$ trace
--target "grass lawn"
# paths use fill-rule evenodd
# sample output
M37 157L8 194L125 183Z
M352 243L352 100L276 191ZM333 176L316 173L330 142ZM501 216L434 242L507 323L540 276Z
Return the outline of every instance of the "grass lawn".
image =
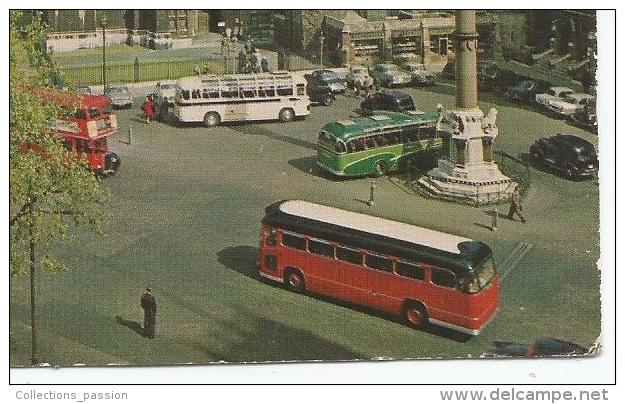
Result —
M194 75L194 69L197 65L201 68L207 68L211 74L223 74L224 66L223 62L212 60L174 60L158 61L154 61L140 62L136 72L134 63L128 63L120 62L107 64L107 83L119 82L123 83L153 81L164 79L176 79L181 77ZM68 86L87 85L97 85L102 83L102 68L99 64L98 66L84 66L66 67L60 68Z

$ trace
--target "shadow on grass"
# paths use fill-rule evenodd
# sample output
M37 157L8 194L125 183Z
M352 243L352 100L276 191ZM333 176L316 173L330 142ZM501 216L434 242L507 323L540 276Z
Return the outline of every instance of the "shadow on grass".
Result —
M144 332L143 328L140 323L139 323L135 321L124 319L124 318L120 316L116 316L115 318L117 323L118 323L130 329L138 334L143 337L144 336Z
M335 182L339 182L351 179L350 178L338 176L331 173L321 168L317 163L317 156L309 156L290 160L289 159L288 164L302 172L320 178Z
M278 283L261 278L258 274L257 258L258 254L258 248L250 246L230 246L223 249L217 253L218 261L225 266L247 277L258 280L268 285L286 290L284 284ZM395 322L403 322L395 315L383 312L364 306L347 302L331 297L307 291L305 294L310 297L347 308L359 311L376 317ZM460 342L465 342L471 338L466 334L431 324L423 329L423 331L445 338Z
M309 332L259 315L246 307L236 306L232 308L237 312L230 320L223 321L220 325L231 337L225 347L213 347L203 342L192 341L189 345L202 352L208 357L230 362L300 361L321 360L334 361L364 359L369 359L348 348ZM235 319L245 318L244 325Z

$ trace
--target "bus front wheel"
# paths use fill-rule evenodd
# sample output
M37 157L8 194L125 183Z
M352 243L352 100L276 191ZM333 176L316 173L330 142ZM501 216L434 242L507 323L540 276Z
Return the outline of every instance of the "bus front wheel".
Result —
M214 112L209 112L207 113L206 113L203 120L204 124L206 127L210 127L217 126L220 122L220 117L218 113Z
M293 120L295 116L293 109L289 108L284 108L280 111L279 116L279 120L282 122L289 122Z
M424 306L418 303L414 302L408 302L404 308L404 320L407 325L413 328L422 328L426 326L428 322L428 318L427 311Z
M285 283L288 289L292 291L297 293L301 293L305 291L305 282L303 276L300 271L294 269L290 269L286 271L285 279Z

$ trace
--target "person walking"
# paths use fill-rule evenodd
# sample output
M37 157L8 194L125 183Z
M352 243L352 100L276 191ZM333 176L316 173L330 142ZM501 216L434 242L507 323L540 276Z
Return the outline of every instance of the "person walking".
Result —
M263 56L261 60L261 68L262 72L269 72L270 70L270 63L269 59L265 56Z
M247 73L246 68L248 57L246 50L243 48L239 51L238 58L238 73Z
M142 110L146 119L146 124L150 124L152 118L154 113L154 104L152 99L150 96L146 96L146 97L141 107Z
M141 297L141 306L144 311L144 324L143 329L144 337L149 338L154 338L155 334L156 318L156 313L157 307L156 300L152 293L150 288L146 288L145 293Z
M511 203L507 217L507 218L514 221L513 215L516 213L524 224L526 221L521 213L522 209L521 201L521 197L518 184L512 193L511 198Z

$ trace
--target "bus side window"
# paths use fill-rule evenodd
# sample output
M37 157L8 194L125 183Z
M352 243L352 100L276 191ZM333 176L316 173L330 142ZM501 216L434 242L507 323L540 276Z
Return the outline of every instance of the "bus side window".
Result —
M193 99L197 99L201 98L201 93L199 89L197 89L192 91L191 95Z
M244 88L242 92L243 92L243 97L247 97L250 98L255 97L255 89L251 88Z
M388 145L394 145L400 143L400 134L397 132L390 132L383 135Z
M267 86L269 87L265 87L264 90L267 96L267 97L271 97L275 96L275 87L271 86Z
M370 137L365 139L365 148L370 149L375 148L377 147L377 143L375 141L373 137Z
M190 94L189 90L183 90L181 91L183 99L188 100L189 100L190 96Z
M347 142L347 152L350 153L354 152L355 151L354 140Z
M303 84L297 84L296 87L297 91L297 95L300 96L305 95L305 85Z
M281 96L292 96L293 94L293 89L290 85L289 87L278 87L277 92L278 95Z
M436 136L436 128L434 127L423 127L421 128L420 129L420 138L423 139L428 139L435 138Z
M329 243L311 239L308 242L308 251L312 253L332 258L334 258L334 249L333 245Z
M452 288L456 288L457 284L456 278L455 274L450 271L443 269L434 267L432 268L431 279L432 283L441 286Z
M276 246L277 244L277 231L273 228L269 228L267 232L266 239L266 244L269 246Z
M359 265L363 265L363 255L361 252L351 249L344 247L340 246L336 248L336 255L338 259L344 261Z
M208 99L209 97L209 93L207 89L206 88L202 90L202 98Z
M306 240L302 237L287 233L283 233L282 238L282 244L285 246L300 250L306 250Z
M356 152L365 150L365 143L363 139L355 139L354 142L355 150Z
M376 255L368 254L365 257L367 267L388 272L393 272L393 265L392 261L385 257L380 256Z
M402 139L404 143L418 141L419 139L418 132L418 128L413 126L409 126L411 127L405 128L402 132Z
M397 274L410 278L420 280L424 280L424 274L423 270L419 265L398 261L396 264L395 270Z
M344 153L348 150L346 150L346 146L345 144L341 142L337 142L335 145L335 148L336 152L340 153Z
M219 98L220 96L219 89L217 88L210 88L209 91L209 97L212 98Z

